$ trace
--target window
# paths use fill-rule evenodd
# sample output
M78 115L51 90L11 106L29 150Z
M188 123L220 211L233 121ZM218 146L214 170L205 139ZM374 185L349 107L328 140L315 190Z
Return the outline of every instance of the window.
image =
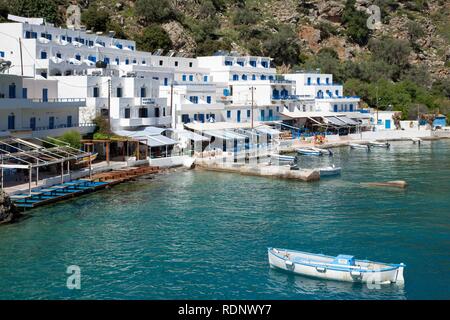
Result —
M68 116L67 117L67 127L72 127L72 116L70 115Z
M335 112L338 112L338 106L336 103L333 108L334 113Z
M186 81L187 77L186 75L182 75L182 81Z
M16 97L16 87L15 83L11 83L13 84L9 85L9 98L11 99L15 99Z
M125 61L125 64L128 65L129 65L129 61L128 57Z
M95 97L95 98L99 97L99 89L98 87L94 87L93 90L93 97Z
M116 96L119 98L121 98L123 93L122 90L122 88L121 87L117 87L116 92Z
M204 76L203 79L204 82L208 82L208 76Z
M189 62L189 67L192 68L193 67L193 63L191 62Z
M77 54L76 56L75 54L75 59L79 61L81 60L81 55Z
M148 109L146 108L140 108L139 111L139 117L142 118L148 118Z
M326 80L326 84L329 84L329 78L327 76Z
M250 62L250 66L255 67L256 67L256 61L255 60L251 60Z
M116 65L120 65L120 59L118 58L115 59Z
M36 128L36 119L37 118L33 117L31 118L30 119L30 123L29 125L30 129L34 131Z
M273 80L275 78L271 75L267 78L269 78L269 80Z
M125 108L124 111L124 118L126 119L130 119L131 115L131 111L130 108Z
M339 90L336 90L335 92L336 96L339 96Z
M89 39L88 44L91 48L94 44L95 43L91 40L90 41Z
M97 59L96 58L95 56L90 55L89 57L88 55L88 60L95 63Z
M160 117L160 108L156 107L155 110L155 117Z
M233 62L230 60L225 60L225 66L232 66Z
M40 54L41 58L42 59L47 59L47 52L45 51L41 51L41 56Z
M234 74L232 78L234 82L235 81L238 81L239 80L239 76L236 74Z
M250 118L251 116L251 110L247 110L247 118Z
M354 107L353 104L350 104L349 107L349 111L352 112L354 111Z
M317 84L320 84L320 78L318 76L317 80Z
M164 78L164 86L168 86L168 78Z
M193 104L198 104L198 96L190 96L189 98L190 102L195 103Z
M122 49L123 49L123 45L119 43L117 43L116 46L117 48Z
M256 80L256 75L252 75L252 80Z
M231 117L231 112L229 109L227 112L227 118L230 119Z
M104 63L108 65L110 64L110 58L106 57L104 59Z
M163 108L163 117L167 116L166 115L166 108Z
M133 59L132 63L135 64L137 64L137 60L135 59Z
M141 87L140 92L140 96L144 98L145 96L146 98L146 88L145 87Z
M0 58L4 58L5 56L5 52L4 51L0 51Z
M27 99L27 88L22 88L22 97L23 99Z
M266 80L266 76L265 75L261 75L260 79L262 80Z
M146 61L144 60L142 60L141 64L144 65L146 65Z
M207 103L210 104L211 104L212 99L211 96L207 96L206 99Z
M237 64L243 67L244 65L244 61L237 61Z
M267 61L262 61L261 64L264 68L268 68L269 65Z
M229 96L230 94L230 92L228 88L224 88L226 89L223 89L223 95L225 96Z
M25 38L29 39L30 37L31 39L31 33L28 31L26 31L25 34Z
M179 62L177 61L174 62L175 67L178 67Z
M307 80L307 85L311 85L311 77L308 77Z
M72 42L72 38L71 37L67 37L67 42L71 43Z
M189 75L189 81L191 81L192 82L194 78L193 75Z
M189 115L187 114L182 114L182 123L188 123L190 122Z
M162 66L163 66L163 60L159 60L159 65Z
M247 75L245 74L242 75L242 80L247 80Z

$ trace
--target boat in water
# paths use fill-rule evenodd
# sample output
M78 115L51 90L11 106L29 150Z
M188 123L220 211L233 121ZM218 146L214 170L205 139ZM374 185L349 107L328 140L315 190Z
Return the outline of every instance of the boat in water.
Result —
M82 164L86 164L91 163L95 160L97 159L98 153L94 153L89 156L84 157L80 159L76 162L77 165Z
M383 142L378 142L374 141L369 143L370 147L385 148L389 149L390 148L390 144L387 142L381 143Z
M322 154L322 152L321 151L316 149L317 148L309 147L303 147L305 148L300 148L296 149L296 151L298 154L312 156L321 156Z
M363 150L370 151L370 147L369 145L353 143L351 143L348 145L352 148L350 149L359 149Z
M269 263L272 268L284 270L299 275L331 280L366 283L385 284L391 283L404 284L404 279L403 273L406 264L389 264L369 261L367 260L357 260L352 256L347 255L329 256L284 249L268 248L268 255Z
M340 175L341 173L341 167L335 167L333 164L332 166L320 168L319 170L320 172L320 176L322 177L326 177Z
M297 159L295 156L291 156L276 154L271 154L270 157L271 162L272 160L280 162L288 162L293 163L297 161Z

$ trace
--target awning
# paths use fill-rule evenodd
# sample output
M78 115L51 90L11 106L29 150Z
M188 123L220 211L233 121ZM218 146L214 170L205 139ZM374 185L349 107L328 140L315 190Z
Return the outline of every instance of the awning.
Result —
M345 122L346 124L351 125L359 125L359 123L345 116L341 116L343 117L338 117L338 119Z
M263 126L261 127L255 127L256 131L272 136L275 136L280 134L280 131L279 131L268 126Z
M345 122L336 117L324 117L324 118L327 122L339 127L341 126L345 126L346 124Z
M172 145L178 144L178 141L176 141L167 137L160 135L154 135L152 136L148 136L146 137L147 139L145 143L150 147L158 147Z
M176 130L175 132L177 133L179 137L183 137L187 139L191 140L195 142L202 141L209 141L209 139L208 138L194 132L186 130Z
M241 140L245 140L246 138L244 135L238 134L234 132L222 130L206 130L208 131L204 131L203 133L209 136L210 136L225 140L236 140L234 139Z

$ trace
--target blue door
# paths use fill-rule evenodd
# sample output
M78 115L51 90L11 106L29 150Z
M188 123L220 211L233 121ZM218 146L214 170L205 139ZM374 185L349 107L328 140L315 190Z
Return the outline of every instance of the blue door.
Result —
M203 114L199 114L199 121L203 123L205 122L205 115Z
M8 116L8 130L14 130L15 128L15 116L16 115L12 114Z
M241 122L241 110L237 110L237 122Z
M67 127L72 127L72 116L70 115L68 116L67 117Z
M265 111L264 110L260 110L260 121L264 121L265 119L264 120L265 116Z
M272 121L273 119L273 110L270 109L269 112L269 120Z
M49 118L49 129L54 129L54 117L52 116L50 117Z
M9 98L11 99L15 99L16 97L16 86L15 84L11 84L10 86L9 84Z
M33 132L36 128L36 119L37 118L33 117L31 118L30 119L30 127L32 131L33 129Z
M42 98L43 102L48 102L48 89L44 88L42 91Z
M391 120L385 120L385 127L386 129L390 129L391 127Z
M183 114L182 117L182 123L188 123L190 122L189 115L187 114Z

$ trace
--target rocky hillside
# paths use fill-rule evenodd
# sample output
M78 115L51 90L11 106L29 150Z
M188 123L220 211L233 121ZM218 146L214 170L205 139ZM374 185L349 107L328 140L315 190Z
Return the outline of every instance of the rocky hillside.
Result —
M25 15L43 15L57 24L64 25L66 8L70 3L77 4L82 8L82 23L95 31L115 31L117 37L124 37L136 40L139 49L149 51L161 48L167 50L174 49L193 56L212 54L218 50L236 51L243 54L268 55L274 58L274 63L281 71L318 68L325 72L333 72L339 81L348 83L349 93L359 93L370 106L374 105L372 82L384 90L398 91L403 82L410 82L417 86L414 94L407 92L409 99L385 103L394 104L406 110L413 104L420 104L429 109L439 109L450 113L450 2L445 0L260 0L30 0L0 0L0 19L8 12ZM380 22L374 30L367 27L368 8L374 4L380 8Z

